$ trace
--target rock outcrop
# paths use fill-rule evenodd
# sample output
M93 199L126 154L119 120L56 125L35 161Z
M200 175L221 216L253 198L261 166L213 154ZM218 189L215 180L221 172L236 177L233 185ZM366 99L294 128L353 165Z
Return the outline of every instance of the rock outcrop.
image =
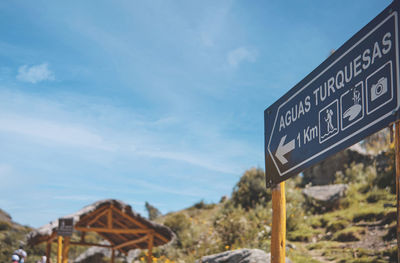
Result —
M76 263L107 263L110 261L105 259L106 258L111 258L111 250L110 248L98 247L91 247L77 257L73 262ZM128 254L126 256L118 251L116 251L116 257L121 260L125 262L133 262L134 259L140 254L140 250L138 249L134 249L136 250L130 250ZM105 241L103 241L99 243L105 245L109 245L109 242Z
M316 211L323 212L331 210L338 206L340 199L344 197L348 186L344 184L337 184L335 185L315 186L306 188L302 192L306 199L307 205L314 207Z
M268 254L261 250L257 249L240 249L238 250L228 251L217 254L207 256L203 257L199 260L196 261L196 263L262 263L270 263L271 257L270 252ZM286 263L291 263L290 259L286 259Z
M337 171L344 171L349 164L354 163L363 163L367 166L373 163L373 157L357 144L349 148L337 153L329 158L324 160L313 166L304 170L303 173L302 183L305 185L311 183L311 185L326 185L334 183L335 179L336 179L335 175Z
M10 215L6 212L1 209L0 210L0 221L4 222L8 222L10 223L13 221L11 221L12 219Z

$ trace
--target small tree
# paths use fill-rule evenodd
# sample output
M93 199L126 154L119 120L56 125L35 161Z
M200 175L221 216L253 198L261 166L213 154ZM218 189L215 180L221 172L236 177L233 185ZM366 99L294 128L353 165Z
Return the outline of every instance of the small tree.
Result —
M266 189L265 174L263 170L259 168L253 168L246 171L234 188L232 194L232 201L235 206L241 205L243 208L247 209L254 208L258 204L264 204L271 200L271 195L270 191Z
M150 204L146 201L145 203L145 207L148 213L148 217L150 220L154 220L155 219L161 215L161 212L155 207Z

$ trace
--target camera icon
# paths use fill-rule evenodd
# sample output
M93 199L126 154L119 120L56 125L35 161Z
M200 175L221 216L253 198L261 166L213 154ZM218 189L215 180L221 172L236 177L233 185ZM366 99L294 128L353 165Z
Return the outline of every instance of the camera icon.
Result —
M379 79L376 84L373 84L371 88L371 101L373 101L375 100L384 94L388 92L388 81L386 77L383 77Z

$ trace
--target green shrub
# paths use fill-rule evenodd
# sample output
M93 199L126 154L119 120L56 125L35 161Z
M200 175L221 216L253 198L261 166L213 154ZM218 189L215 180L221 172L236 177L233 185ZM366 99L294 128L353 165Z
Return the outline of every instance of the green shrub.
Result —
M191 225L190 219L183 213L177 213L170 216L165 220L164 224L168 227L176 234L178 246L183 247L185 243L185 238L187 237L186 232L190 229Z
M254 207L258 204L262 204L264 205L271 200L271 194L270 190L266 190L265 175L262 169L253 168L246 171L234 188L231 199L233 203L236 207L240 205L242 207L247 210Z
M217 216L214 222L214 227L221 241L223 246L229 246L242 244L242 242L245 238L245 237L248 232L248 222L245 216L245 211L240 207L238 208L226 208L222 213Z
M358 222L363 220L366 221L375 221L380 220L384 217L385 213L382 211L374 211L371 209L365 209L361 211L354 214L353 218L353 222Z
M339 221L334 221L329 223L327 226L326 230L329 232L336 232L340 230L345 229L349 224L349 222L344 220L337 220Z
M386 250L385 250L382 252L383 256L389 257L390 262L396 262L397 260L397 246L394 246L390 248Z
M193 208L196 209L212 209L217 205L215 204L209 204L205 203L202 199L200 202L196 203L191 207L189 209Z
M292 241L307 242L311 241L311 239L313 236L314 235L313 232L306 228L302 229L303 228L299 228L298 230L288 232L287 236L288 240Z
M5 221L1 221L0 224L0 231L3 231L11 229L11 227L10 223Z
M361 240L361 235L365 233L365 231L363 228L359 227L349 227L351 228L347 228L335 233L333 237L333 240L342 242L357 241Z
M383 190L379 190L375 188L368 194L368 195L366 199L368 203L375 203L381 200L386 200L388 193Z

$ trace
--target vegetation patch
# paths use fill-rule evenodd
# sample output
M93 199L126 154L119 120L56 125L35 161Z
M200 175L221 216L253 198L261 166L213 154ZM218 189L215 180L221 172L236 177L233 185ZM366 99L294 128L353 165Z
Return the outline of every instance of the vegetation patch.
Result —
M366 221L375 221L383 219L385 215L385 212L383 211L377 211L373 209L375 208L368 208L356 213L355 213L353 218L353 222Z
M360 227L353 227L355 226L348 228L342 230L338 232L333 235L333 240L341 242L344 242L357 241L361 240L361 237L365 232L364 228Z
M326 231L329 232L336 232L340 230L342 230L349 226L349 222L345 220L337 220L339 221L334 221L329 223L327 226Z

